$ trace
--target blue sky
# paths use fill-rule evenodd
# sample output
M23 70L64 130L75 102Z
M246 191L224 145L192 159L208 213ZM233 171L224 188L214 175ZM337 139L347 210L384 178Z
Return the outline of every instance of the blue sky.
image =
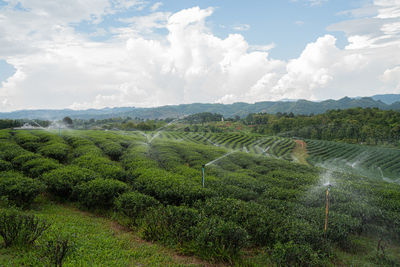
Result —
M307 0L268 0L237 1L227 0L165 0L157 11L171 12L173 13L196 6L203 8L214 7L215 11L206 23L214 34L225 39L230 33L237 32L243 35L250 44L259 45L274 43L275 47L270 53L273 58L288 59L299 56L306 44L328 32L326 28L331 24L350 18L345 14L339 14L343 11L353 9L368 1L354 0L346 0L325 1L315 4ZM77 31L94 32L99 26L105 28L119 26L125 24L117 21L121 18L147 15L152 12L147 7L140 10L133 8L128 11L106 16L103 22L95 25L86 21L76 26ZM343 47L347 42L343 33L338 32L334 33L338 40L338 46ZM244 30L235 30L234 27L248 25L250 29ZM93 40L106 40L109 36L94 37ZM150 7L159 1L146 1Z
M151 106L197 102L228 103L239 101L251 102L289 98L315 100L336 99L346 96L363 96L386 93L400 93L400 0L263 0L242 1L222 0L156 0L0 0L0 111L28 108L98 108L108 106Z

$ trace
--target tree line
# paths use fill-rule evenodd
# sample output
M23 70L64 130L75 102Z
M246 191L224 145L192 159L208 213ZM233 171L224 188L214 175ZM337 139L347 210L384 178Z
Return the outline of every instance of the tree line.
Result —
M291 113L264 114L266 113L249 114L243 121L252 128L254 132L265 134L277 134L290 137L297 137L337 141L343 141L351 143L363 143L376 145L386 143L399 144L400 136L400 112L390 110L388 111L375 108L354 108L343 110L331 110L323 114L313 115L295 115Z

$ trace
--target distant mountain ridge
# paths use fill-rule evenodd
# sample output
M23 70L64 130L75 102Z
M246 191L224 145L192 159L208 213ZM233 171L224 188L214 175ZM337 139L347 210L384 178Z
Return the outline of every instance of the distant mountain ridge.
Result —
M221 113L224 117L231 117L238 116L243 117L251 113L257 113L261 112L270 113L284 112L289 113L309 115L307 114L319 114L334 109L343 109L359 107L365 108L370 107L374 107L385 110L400 110L400 102L394 102L390 104L385 103L379 99L377 100L371 97L353 98L345 97L338 100L327 100L319 102L315 102L306 100L288 101L265 101L252 104L241 102L230 104L218 104L196 103L190 104L172 105L150 108L121 107L97 109L79 110L64 109L58 110L23 110L4 113L0 113L0 119L33 119L58 120L67 116L78 119L105 119L115 117L125 117L151 119L171 118L203 112Z
M377 101L379 100L389 105L394 104L392 103L399 102L400 100L400 94L380 94L382 95L377 95L371 96L371 98Z

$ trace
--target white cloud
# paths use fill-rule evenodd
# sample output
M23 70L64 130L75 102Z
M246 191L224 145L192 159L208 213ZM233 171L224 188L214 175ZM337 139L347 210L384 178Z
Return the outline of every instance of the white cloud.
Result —
M308 0L308 1L311 7L312 6L317 6L323 4L323 3L329 1L327 0Z
M22 11L11 8L0 9L0 56L16 69L16 73L0 86L0 111L27 108L82 108L112 106L148 106L200 102L214 102L231 103L237 101L253 102L257 101L300 98L313 99L338 98L345 96L372 95L376 93L399 93L400 59L398 18L379 18L377 14L332 25L331 29L344 30L350 43L343 49L339 48L333 35L327 34L308 44L299 57L286 61L269 59L268 53L275 45L250 45L241 34L231 34L224 38L217 37L207 26L206 19L213 14L213 8L203 9L196 7L182 10L173 14L166 12L153 12L148 15L121 19L125 26L111 29L113 36L106 42L90 41L89 36L75 31L71 24L86 20L90 23L96 23L106 15L114 13L121 9L138 7L139 1L110 2L101 0L69 2L69 10L62 10L64 1L29 1L30 11ZM376 10L390 7L381 1L376 6ZM82 11L83 5L94 7L89 11ZM155 29L162 29L167 34L159 34ZM389 11L385 10L380 13L390 17ZM104 34L104 30L98 27L98 35Z
M238 31L248 31L250 29L250 25L246 24L237 24L238 25L234 25L232 28L233 30Z
M395 68L385 70L383 74L380 77L381 80L387 84L389 84L393 86L396 90L400 91L400 66L393 67Z
M327 0L290 0L290 1L295 3L298 2L304 2L308 5L312 7L314 6L318 6L323 4L324 3L329 1Z
M157 2L151 6L150 9L150 10L154 12L155 11L159 9L163 4L162 2Z
M295 23L297 26L301 26L305 24L305 22L303 21L295 21Z

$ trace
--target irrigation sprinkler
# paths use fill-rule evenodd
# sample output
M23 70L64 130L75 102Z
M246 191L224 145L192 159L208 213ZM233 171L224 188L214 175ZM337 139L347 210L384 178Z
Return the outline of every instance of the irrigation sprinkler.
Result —
M331 184L329 184L327 185L326 196L326 215L325 219L324 236L326 240L327 237L327 230L328 222L329 206L329 194L331 186Z
M203 164L202 167L202 185L204 189L205 181L205 164Z

